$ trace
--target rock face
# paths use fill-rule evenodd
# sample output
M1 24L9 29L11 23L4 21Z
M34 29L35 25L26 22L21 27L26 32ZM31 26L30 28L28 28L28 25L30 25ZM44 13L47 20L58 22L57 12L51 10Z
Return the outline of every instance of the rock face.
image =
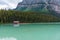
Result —
M27 11L29 10L32 11L30 10L35 11L40 11L46 9L44 10L54 11L58 13L60 13L60 0L23 0L22 2L18 3L16 10Z

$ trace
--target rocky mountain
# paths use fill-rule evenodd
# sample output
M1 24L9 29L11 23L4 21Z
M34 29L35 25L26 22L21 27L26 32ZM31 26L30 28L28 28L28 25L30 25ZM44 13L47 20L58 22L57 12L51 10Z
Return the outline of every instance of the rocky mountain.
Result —
M60 13L60 0L23 0L22 2L18 3L18 6L17 4L16 10L25 11L41 11L45 10L46 12L46 10L50 11L54 11L58 13Z

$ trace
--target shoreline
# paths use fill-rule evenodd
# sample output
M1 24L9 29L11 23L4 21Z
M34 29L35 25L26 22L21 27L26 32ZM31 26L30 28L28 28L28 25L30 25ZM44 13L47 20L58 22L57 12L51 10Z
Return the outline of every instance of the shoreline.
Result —
M45 23L42 22L40 23L18 23L21 24L60 24L60 22L43 22ZM0 25L3 24L15 24L13 23L0 23Z

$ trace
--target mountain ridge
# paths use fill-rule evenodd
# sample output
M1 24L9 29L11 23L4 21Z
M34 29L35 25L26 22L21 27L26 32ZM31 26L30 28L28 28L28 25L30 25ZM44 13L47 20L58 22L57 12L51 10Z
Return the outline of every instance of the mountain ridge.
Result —
M23 0L22 2L18 3L17 8L16 6L16 10L25 11L30 11L28 10L36 11L34 10L38 11L39 10L40 11L44 9L48 9L50 11L54 11L58 13L60 13L60 0Z

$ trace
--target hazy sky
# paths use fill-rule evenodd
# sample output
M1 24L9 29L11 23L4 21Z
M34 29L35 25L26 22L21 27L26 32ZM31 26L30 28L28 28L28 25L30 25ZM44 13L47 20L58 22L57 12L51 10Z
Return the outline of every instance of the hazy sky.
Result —
M16 8L17 4L20 2L22 2L22 0L0 0L0 9L3 9L8 8L6 9L10 8L11 9Z

